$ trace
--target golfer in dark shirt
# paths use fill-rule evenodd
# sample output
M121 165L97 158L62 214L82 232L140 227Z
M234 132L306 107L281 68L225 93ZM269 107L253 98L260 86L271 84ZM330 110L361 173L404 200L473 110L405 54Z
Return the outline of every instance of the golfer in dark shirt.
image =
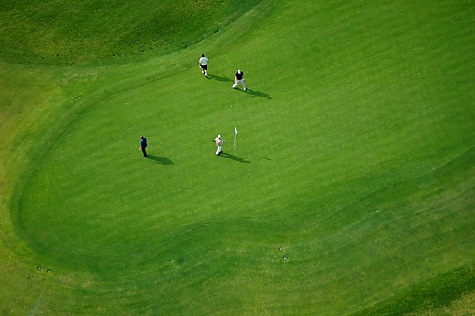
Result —
M139 151L140 149L143 153L143 156L146 157L147 157L146 149L147 145L147 140L144 136L140 136L141 142L140 140L140 144Z
M235 77L235 81L232 87L234 89L236 88L239 83L241 83L241 84L245 92L247 89L245 82L244 74L240 69L236 72Z

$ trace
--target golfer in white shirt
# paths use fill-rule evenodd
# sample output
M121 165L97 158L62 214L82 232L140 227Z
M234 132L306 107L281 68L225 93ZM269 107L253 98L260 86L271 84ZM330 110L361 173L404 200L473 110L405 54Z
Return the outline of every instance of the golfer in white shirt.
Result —
M204 56L206 55L204 54L202 54L202 56L199 60L199 66L201 70L202 74L204 74L207 78L208 76L207 72L208 58Z
M216 155L219 156L222 152L222 146L224 142L225 141L221 140L221 136L222 135L218 134L214 141L215 141L217 148Z

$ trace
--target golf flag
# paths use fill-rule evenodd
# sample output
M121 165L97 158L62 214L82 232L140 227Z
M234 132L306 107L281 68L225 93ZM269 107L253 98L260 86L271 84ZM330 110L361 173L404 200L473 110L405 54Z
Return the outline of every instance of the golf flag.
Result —
M236 150L236 138L238 137L236 137L238 133L237 129L235 126L235 130L234 143L234 150Z

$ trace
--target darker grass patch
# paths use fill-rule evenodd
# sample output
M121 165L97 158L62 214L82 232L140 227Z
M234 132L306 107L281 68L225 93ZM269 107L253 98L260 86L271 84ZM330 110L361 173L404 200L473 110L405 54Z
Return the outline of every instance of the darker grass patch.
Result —
M416 313L419 311L425 311L437 308L449 306L452 302L458 300L464 294L475 290L475 266L466 266L441 275L416 285L408 289L393 296L377 305L360 312L354 315L399 315L407 313Z
M234 0L227 1L211 0L200 1L180 0L169 0L146 2L134 2L119 0L112 5L91 0L76 2L61 0L47 3L37 0L27 2L3 1L0 5L0 60L11 63L21 63L67 65L117 64L142 60L188 47L218 32L258 4L261 0L240 1Z

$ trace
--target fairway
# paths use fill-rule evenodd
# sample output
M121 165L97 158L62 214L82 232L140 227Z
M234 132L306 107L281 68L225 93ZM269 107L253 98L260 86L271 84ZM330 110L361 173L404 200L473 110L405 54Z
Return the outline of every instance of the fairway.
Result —
M0 131L3 145L0 152L0 263L4 270L0 279L0 313L8 315L144 315L342 315L427 314L469 315L475 312L475 51L474 5L469 1L310 1L182 1L131 5L123 0L111 9L86 0L82 6L63 1L44 7L40 2L20 5L8 0L1 7L3 37L0 52ZM243 69L248 90L232 87L237 69ZM201 74L197 61L203 52L209 58L208 79ZM215 136L220 134L225 141L222 156L216 156ZM148 139L147 159L138 151L141 134Z

